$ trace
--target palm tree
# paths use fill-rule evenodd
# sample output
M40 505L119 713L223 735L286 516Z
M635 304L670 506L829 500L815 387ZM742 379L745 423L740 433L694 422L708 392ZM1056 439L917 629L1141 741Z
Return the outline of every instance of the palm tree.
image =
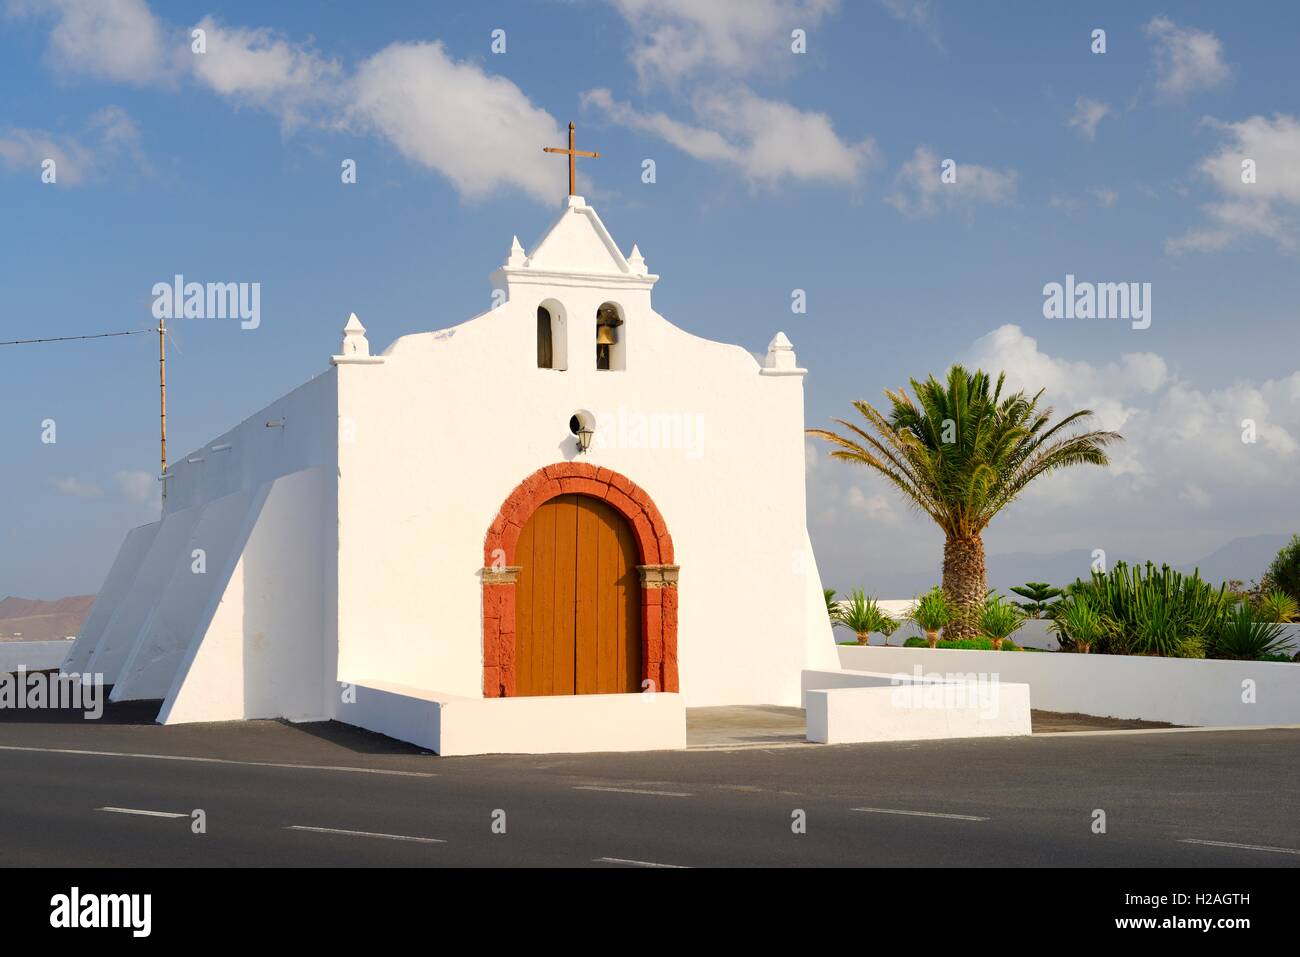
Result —
M890 625L892 621L879 607L875 598L868 596L860 589L851 590L850 598L841 608L837 623L848 628L856 634L859 645L867 645L871 632L884 632Z
M909 613L909 617L925 632L929 648L936 648L941 628L946 632L955 615L942 589L936 587L917 598Z
M1063 648L1071 648L1079 653L1088 654L1094 645L1103 638L1107 630L1107 624L1102 614L1084 594L1077 594L1066 598L1056 605L1056 613L1050 627L1058 636L1058 640Z
M836 598L836 590L832 588L824 588L823 590L827 613L830 621L833 627L837 623L840 613L840 608L839 603Z
M987 600L980 619L980 626L983 634L991 640L994 650L1001 650L1004 642L1023 626L1028 616L1015 604L1005 601L1000 595L992 595Z
M841 419L833 420L848 431L847 435L820 429L807 430L837 447L831 456L871 467L895 485L912 505L932 518L945 533L942 587L958 615L946 631L956 638L976 637L986 594L986 581L982 532L996 514L1009 503L1034 479L1061 468L1079 464L1107 465L1106 445L1122 438L1117 432L1076 430L1094 415L1090 410L1079 410L1051 425L1053 410L1039 406L1043 393L1002 395L1005 372L993 383L987 373L954 365L948 373L946 386L931 375L924 383L911 379L915 401L902 389L884 392L892 406L887 416L863 400L852 403L873 431Z

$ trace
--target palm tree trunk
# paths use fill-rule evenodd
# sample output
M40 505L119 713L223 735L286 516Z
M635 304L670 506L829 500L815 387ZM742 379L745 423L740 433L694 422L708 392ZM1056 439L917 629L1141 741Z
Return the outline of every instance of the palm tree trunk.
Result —
M943 568L943 591L956 612L954 619L944 632L951 638L973 638L979 635L979 618L984 605L986 590L986 574L983 543L979 535L968 537L948 537L945 542Z

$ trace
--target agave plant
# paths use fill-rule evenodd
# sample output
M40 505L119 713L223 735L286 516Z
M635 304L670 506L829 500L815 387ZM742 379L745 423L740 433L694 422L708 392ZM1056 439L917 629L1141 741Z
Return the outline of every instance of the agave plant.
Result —
M982 533L995 516L1035 480L1059 469L1082 464L1107 465L1106 446L1121 438L1116 432L1080 430L1094 414L1089 410L1074 411L1053 423L1053 410L1043 405L1043 392L1003 394L1005 373L994 379L986 372L954 365L943 383L931 375L925 382L910 380L915 400L902 389L885 391L891 408L884 413L863 400L852 403L871 430L842 419L834 420L846 433L817 429L807 430L835 446L832 457L872 468L895 486L912 505L932 518L944 532L943 588L953 609L951 637L965 638L977 635L987 585Z
M1272 590L1260 597L1255 608L1256 615L1259 620L1270 623L1283 624L1293 621L1300 609L1295 599L1281 590Z
M1075 595L1067 598L1056 604L1050 629L1058 635L1058 641L1063 648L1071 648L1077 652L1087 654L1104 636L1107 630L1106 623L1102 616L1085 595Z
M1017 606L1004 600L1001 596L993 595L987 601L980 619L981 632L992 641L994 650L1001 650L1003 642L1023 626L1026 616Z
M846 603L840 606L838 623L856 633L859 645L866 645L871 632L882 631L894 621L881 610L875 598L865 595L862 589L854 589Z
M954 610L941 588L936 587L917 598L909 616L925 633L930 648L936 648L940 630L948 626L954 617Z
M1229 611L1222 621L1213 637L1212 650L1214 657L1244 660L1256 660L1267 657L1281 655L1288 649L1289 643L1282 624L1259 619L1247 603L1242 602Z

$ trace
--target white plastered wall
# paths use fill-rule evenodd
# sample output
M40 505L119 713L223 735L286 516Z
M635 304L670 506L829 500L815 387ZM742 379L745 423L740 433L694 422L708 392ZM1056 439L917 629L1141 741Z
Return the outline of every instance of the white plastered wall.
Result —
M114 684L124 663L135 645L166 584L178 566L189 563L187 547L193 530L202 511L201 505L165 515L131 585L99 639L84 671L102 674L105 684Z
M580 461L624 474L649 494L667 522L680 567L678 648L681 691L688 706L740 703L798 704L801 668L836 666L821 591L805 528L803 382L799 375L763 375L755 358L743 348L700 339L672 325L650 308L652 278L619 265L586 213L568 210L530 266L505 267L496 277L509 294L504 305L453 329L401 338L389 349L384 364L339 367L339 414L355 423L355 441L339 447L340 673L464 696L482 695L481 570L485 533L517 483L544 465L579 459L567 422L579 410L594 413L598 423L595 445ZM568 370L536 369L536 308L547 300L559 300L566 315ZM595 369L596 310L606 300L622 307L626 370ZM675 448L636 441L636 422L650 426L650 415L679 428Z
M277 478L266 494L251 531L201 640L192 643L180 664L157 720L162 724L281 717L296 720L320 720L334 717L335 671L333 611L335 606L334 571L335 539L333 481L327 469L316 468Z
M151 546L161 523L155 522L131 530L124 540L75 642L63 662L61 670L66 673L79 673L86 668L101 636L130 589L144 558Z
M261 509L269 486L257 490L237 492L205 504L184 553L188 560L177 564L120 672L110 700L162 699L171 687L185 654L204 634Z

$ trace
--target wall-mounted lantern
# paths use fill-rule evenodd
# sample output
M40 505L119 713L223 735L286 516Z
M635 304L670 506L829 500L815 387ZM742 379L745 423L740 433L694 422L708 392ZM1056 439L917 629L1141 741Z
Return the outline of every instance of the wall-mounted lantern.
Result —
M589 450L594 432L589 415L582 413L575 413L571 418L569 424L570 431L577 439L579 453L585 453Z

